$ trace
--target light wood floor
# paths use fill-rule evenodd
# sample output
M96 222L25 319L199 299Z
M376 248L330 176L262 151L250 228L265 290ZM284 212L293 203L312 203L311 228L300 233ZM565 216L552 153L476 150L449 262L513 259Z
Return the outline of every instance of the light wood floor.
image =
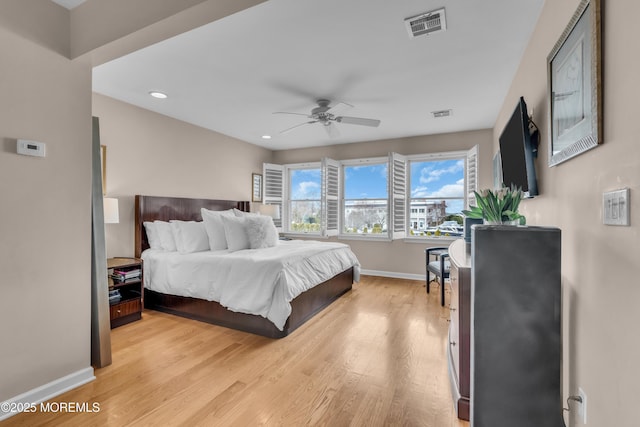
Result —
M456 419L449 386L445 352L448 309L440 307L437 287L427 296L422 282L365 276L358 285L287 338L273 340L152 311L144 311L143 320L112 330L113 365L96 371L97 380L59 396L55 402L99 402L101 412L66 414L36 413L20 414L3 422L2 426L183 426L301 426L310 425L333 426L407 426L466 427L470 424Z

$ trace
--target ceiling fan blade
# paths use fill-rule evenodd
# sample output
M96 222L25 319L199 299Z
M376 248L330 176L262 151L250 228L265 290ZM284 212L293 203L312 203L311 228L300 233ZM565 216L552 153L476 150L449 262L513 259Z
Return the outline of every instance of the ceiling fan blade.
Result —
M289 128L283 130L278 133L282 134L286 133L296 128L300 127L304 125L316 123L317 121L318 120L314 120L312 121L304 122Z
M338 103L328 109L326 112L331 114L336 115L351 108L353 108L353 105L346 103L342 102L338 102Z
M323 126L325 129L327 133L330 138L336 138L341 135L340 134L337 128L333 123L329 122L330 123Z
M289 112L285 112L277 111L279 112L274 112L271 114L284 114L295 115L299 115L307 117L311 117L307 114L299 113Z
M336 117L336 121L340 123L352 124L359 125L374 127L379 126L381 122L380 120L364 118L353 117L343 116L339 116L341 117Z

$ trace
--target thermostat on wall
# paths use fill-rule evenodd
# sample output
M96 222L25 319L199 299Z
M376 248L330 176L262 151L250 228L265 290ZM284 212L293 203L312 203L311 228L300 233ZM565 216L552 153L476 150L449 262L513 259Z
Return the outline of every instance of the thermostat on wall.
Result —
M17 142L17 153L19 154L28 155L32 156L45 157L45 143L30 140L18 139Z

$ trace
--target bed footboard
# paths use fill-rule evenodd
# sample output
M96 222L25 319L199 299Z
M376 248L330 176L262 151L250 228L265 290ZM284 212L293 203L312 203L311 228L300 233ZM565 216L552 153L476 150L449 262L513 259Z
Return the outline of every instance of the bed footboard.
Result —
M228 310L217 302L185 297L164 294L145 289L144 304L146 309L151 309L205 322L271 338L282 338L288 335L352 288L353 278L353 267L301 294L291 302L292 312L282 331L278 330L272 322L260 316L235 312Z

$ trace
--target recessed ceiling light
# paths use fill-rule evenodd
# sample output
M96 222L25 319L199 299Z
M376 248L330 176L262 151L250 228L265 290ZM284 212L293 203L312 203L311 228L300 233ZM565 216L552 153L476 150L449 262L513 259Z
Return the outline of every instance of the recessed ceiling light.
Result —
M264 135L263 134L262 139L271 139L271 136L269 135Z
M168 97L165 93L157 91L150 91L149 94L153 97L160 99L164 99Z

